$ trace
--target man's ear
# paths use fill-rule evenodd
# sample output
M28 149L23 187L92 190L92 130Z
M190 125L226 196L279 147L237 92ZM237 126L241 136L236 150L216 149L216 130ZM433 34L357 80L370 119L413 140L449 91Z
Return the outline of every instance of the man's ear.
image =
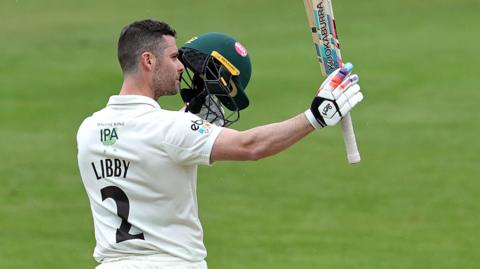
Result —
M156 62L156 58L155 57L152 53L148 52L144 52L141 56L140 64L144 70L150 71L154 69L154 66Z

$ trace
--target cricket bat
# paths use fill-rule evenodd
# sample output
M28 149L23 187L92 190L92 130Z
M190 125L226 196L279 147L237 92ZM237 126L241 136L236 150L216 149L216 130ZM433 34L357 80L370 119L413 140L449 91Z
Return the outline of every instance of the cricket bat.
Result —
M338 39L331 0L304 0L304 3L318 60L320 64L322 76L326 77L335 70L343 66L342 58L340 52L340 45ZM344 115L341 124L343 132L343 136L347 154L347 159L350 164L359 163L361 159L357 145L354 131L350 114Z

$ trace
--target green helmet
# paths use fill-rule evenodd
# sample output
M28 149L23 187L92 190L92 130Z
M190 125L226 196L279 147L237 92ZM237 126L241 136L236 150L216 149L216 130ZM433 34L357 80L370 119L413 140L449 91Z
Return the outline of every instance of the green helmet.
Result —
M210 32L192 38L183 45L180 49L180 59L184 65L194 73L191 84L198 83L204 84L199 88L206 91L205 95L212 94L216 96L225 107L231 111L239 111L249 106L249 100L245 92L251 76L251 62L247 51L243 45L232 37L222 33L214 32Z

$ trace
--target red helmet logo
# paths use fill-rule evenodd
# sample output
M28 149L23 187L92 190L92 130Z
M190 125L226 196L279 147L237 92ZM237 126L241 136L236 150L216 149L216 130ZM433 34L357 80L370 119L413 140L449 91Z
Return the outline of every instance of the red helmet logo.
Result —
M240 42L236 42L235 45L235 49L238 54L243 57L246 57L248 54L247 50Z

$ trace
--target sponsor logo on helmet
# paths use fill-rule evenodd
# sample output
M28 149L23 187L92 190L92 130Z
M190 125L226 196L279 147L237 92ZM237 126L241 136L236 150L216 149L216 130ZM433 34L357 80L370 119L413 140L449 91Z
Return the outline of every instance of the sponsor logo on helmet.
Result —
M212 51L211 56L218 60L218 61L222 63L232 75L237 76L241 73L240 72L230 61L229 62L226 58L216 51Z
M240 42L236 42L235 45L235 49L238 54L243 57L246 57L248 55L248 51L247 50Z

